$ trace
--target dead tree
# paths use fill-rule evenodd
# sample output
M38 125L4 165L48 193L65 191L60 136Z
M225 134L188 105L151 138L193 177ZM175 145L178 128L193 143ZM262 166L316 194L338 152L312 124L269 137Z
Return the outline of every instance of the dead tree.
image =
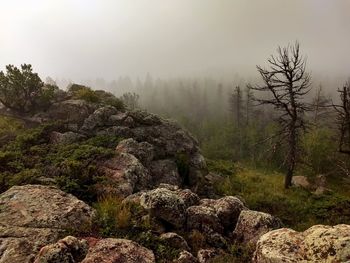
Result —
M238 129L241 127L242 117L243 106L243 102L241 88L238 86L237 85L232 93L229 98L230 111L231 111L233 115L233 119Z
M252 93L250 85L248 85L246 86L245 95L245 101L246 119L246 126L248 126L250 122L251 109L252 107L253 93Z
M304 117L305 111L310 110L306 103L303 102L303 98L310 90L310 83L311 79L310 74L306 72L306 59L300 53L299 43L296 43L292 46L289 45L284 48L279 47L277 51L277 56L272 55L268 60L269 67L267 69L257 66L258 71L263 79L264 84L253 86L252 89L261 92L268 92L271 98L261 99L254 98L261 104L268 104L273 106L278 112L278 121L280 125L280 129L278 135L281 139L281 141L287 144L287 152L285 162L287 170L285 178L285 189L291 186L292 179L298 159L300 135L305 129L305 122Z
M313 116L312 117L315 128L318 128L321 120L326 118L330 114L329 109L329 105L331 105L331 99L326 97L324 94L322 86L320 85L317 89L314 97L312 103Z
M340 97L341 101L340 105L336 105L332 104L337 113L337 119L339 130L340 135L339 138L339 144L338 148L340 153L342 153L350 155L350 82L347 82L345 86L341 89L338 90Z

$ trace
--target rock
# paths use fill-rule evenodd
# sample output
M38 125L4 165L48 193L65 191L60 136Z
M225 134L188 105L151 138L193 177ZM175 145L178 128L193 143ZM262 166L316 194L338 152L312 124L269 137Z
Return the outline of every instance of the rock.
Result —
M88 249L88 243L84 240L81 241L76 238L71 236L68 236L63 239L59 240L57 243L45 246L41 249L34 262L35 263L73 263L82 261L85 257L87 253Z
M185 205L183 200L174 192L164 188L158 188L145 193L141 197L141 204L144 208L148 210L151 216L164 221L174 227L179 228L183 226L185 222Z
M65 101L54 103L49 109L44 112L38 113L35 117L40 118L50 121L51 120L55 120L55 121L59 120L80 125L82 124L85 118L86 118L96 110L97 105L87 102L83 100L65 100Z
M97 128L105 126L109 127L109 120L110 116L117 113L118 111L115 107L109 106L103 106L105 107L101 107L96 110L84 120L83 126L81 127L81 131L86 132L90 132L96 129Z
M178 194L181 199L183 199L186 208L187 208L191 206L199 205L200 201L200 199L198 195L194 193L190 190L189 189L179 190Z
M174 185L162 183L156 188L163 188L167 189L171 191L176 191L176 193L179 189L180 188L176 185Z
M218 251L214 249L200 249L197 254L197 258L199 263L208 263L212 260L217 256L219 255Z
M215 204L214 203L214 208L216 212L216 214L220 220L222 225L226 228L229 229L233 229L235 226L239 216L240 215L242 210L246 209L246 208L242 201L236 197L232 196L227 196L217 200Z
M316 175L315 183L316 187L326 187L327 185L327 177L324 175L318 175L317 177Z
M252 261L255 263L286 262L287 263L302 262L304 258L299 252L301 249L301 245L303 238L299 233L291 229L284 228L272 231L265 234L258 240Z
M124 239L115 239L110 238L106 239L103 239L97 242L94 246L90 248L86 257L81 263L111 263L115 262L122 263L155 263L155 258L153 252L132 241Z
M318 186L320 187L317 187L315 191L313 192L314 194L320 196L318 195L322 195L327 194L332 192L332 190L322 186Z
M240 214L238 220L235 230L233 232L233 237L237 243L242 243L245 245L255 245L258 239L264 234L274 229L280 228L281 224L280 220L276 218L269 214L261 212L249 210L243 210Z
M333 226L316 225L303 232L298 232L285 228L272 231L265 234L259 239L255 253L254 252L253 262L258 263L283 262L338 262L348 262L350 259L350 225L339 225Z
M73 196L63 192L52 186L28 185L23 186L15 186L0 195L0 263L6 263L21 262L26 263L33 262L34 257L42 246L55 242L67 232L73 230L79 232L84 232L89 230L92 225L94 214L93 209Z
M147 165L153 160L154 156L154 147L150 144L146 142L137 143L134 139L131 138L120 141L116 148L117 153L126 153L134 155L143 165Z
M0 263L11 263L15 262L32 263L35 255L40 248L45 245L56 241L64 234L61 230L45 228L34 228L20 227L2 226L0 223Z
M73 132L69 131L71 132L60 133L55 131L50 134L50 142L53 144L69 144L77 142L84 138L86 137L78 133Z
M153 161L150 165L150 170L152 177L152 181L154 184L156 186L162 183L173 185L181 186L182 184L182 180L179 174L176 162L170 159L164 159L166 160L161 160Z
M106 161L99 165L99 170L106 176L107 182L103 184L98 185L97 188L98 195L102 196L109 195L113 195L121 197L125 197L139 191L147 189L151 186L151 178L149 174L147 169L143 166L137 158L130 154L126 153L123 153L118 155L113 158Z
M305 189L310 189L311 185L307 178L308 177L302 176L293 176L292 179L292 185L296 187L299 187Z
M197 258L193 256L190 252L186 251L181 251L183 252L180 252L178 259L174 260L174 263L198 263L198 262Z
M124 112L120 112L114 115L111 115L109 118L109 123L116 125L121 124L122 124L124 120L128 117L128 113Z
M188 208L186 212L187 216L187 229L195 229L204 231L208 228L214 231L215 232L221 233L223 232L223 228L218 217L217 216L214 209L210 208L211 207L197 206L192 206Z
M91 228L94 212L92 208L72 195L66 193L52 186L30 185L23 186L15 186L0 195L0 225L39 228L65 229L66 230L71 229L77 231L83 231L88 230L90 226Z
M160 234L160 239L166 243L170 246L177 249L190 250L190 249L185 239L181 236L177 234L172 232L168 232L161 235Z
M219 199L213 200L215 199L203 199L199 202L201 206L209 207L215 210L215 213L220 220L221 224L223 225L225 229L232 231L235 227L239 216L242 210L247 209L244 204L239 198L232 196L227 196Z

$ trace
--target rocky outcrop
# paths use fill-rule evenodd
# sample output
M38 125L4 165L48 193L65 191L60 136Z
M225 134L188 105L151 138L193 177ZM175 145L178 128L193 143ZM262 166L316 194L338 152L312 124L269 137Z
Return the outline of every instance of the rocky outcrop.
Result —
M125 202L135 202L139 204L148 211L148 219L151 223L153 230L160 233L167 231L185 231L189 233L195 230L201 233L204 239L204 242L210 246L218 248L225 248L228 240L236 224L239 214L246 208L241 200L236 197L228 196L218 199L200 199L198 195L187 189L182 190L175 186L166 184L162 184L159 188L132 195L125 199Z
M4 263L23 262L32 262L34 256L42 246L55 242L67 232L74 231L81 232L88 231L91 227L94 215L93 209L73 196L50 186L30 185L24 186L15 186L0 195L0 262Z
M269 214L261 212L249 210L243 210L240 214L236 227L233 233L233 236L236 242L241 244L254 246L259 238L264 234L270 231L281 227L282 225L281 221Z
M254 255L253 262L258 263L284 262L288 263L301 262L349 262L350 258L350 225L339 225L333 226L316 225L303 232L297 232L293 230L284 228L269 232L262 236L257 243L257 247Z
M124 239L115 239L109 238L98 241L95 245L90 248L86 257L81 263L90 263L103 262L107 263L111 262L126 263L155 263L155 258L153 252L132 241Z
M190 134L175 123L143 111L121 111L111 106L101 106L78 100L69 100L55 103L47 112L36 114L44 120L60 120L65 122L64 128L65 132L59 131L52 132L50 137L52 143L63 143L76 142L83 138L87 138L99 135L106 135L123 139L116 148L116 156L105 162L101 162L98 168L105 172L105 177L110 180L109 187L105 188L98 187L99 190L108 192L100 194L119 193L123 197L141 190L155 188L163 183L172 184L181 187L187 186L207 194L204 184L206 181L205 177L208 173L205 161L199 150L198 143Z

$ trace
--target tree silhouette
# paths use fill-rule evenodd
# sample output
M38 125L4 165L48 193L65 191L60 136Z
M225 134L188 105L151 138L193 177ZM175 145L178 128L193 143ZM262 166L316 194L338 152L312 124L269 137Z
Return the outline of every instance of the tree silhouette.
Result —
M300 53L300 46L297 41L293 46L289 45L283 48L279 47L277 50L277 56L272 55L268 60L269 67L267 69L257 66L258 71L262 78L264 84L251 87L254 90L262 92L268 92L271 97L264 99L254 99L261 104L265 104L272 105L278 113L278 122L280 126L279 134L281 141L287 143L288 149L285 161L287 172L285 178L285 188L290 188L293 175L298 158L299 150L299 144L301 131L305 130L305 126L304 113L310 109L304 101L303 103L303 98L310 90L310 83L311 77L306 71L306 59Z

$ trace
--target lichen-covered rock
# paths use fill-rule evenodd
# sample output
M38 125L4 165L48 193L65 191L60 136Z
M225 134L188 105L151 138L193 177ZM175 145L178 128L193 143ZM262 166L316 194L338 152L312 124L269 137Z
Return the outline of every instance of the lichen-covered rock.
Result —
M107 239L103 239L97 242L94 246L90 247L90 248L86 257L81 263L116 263L114 262L123 263L155 263L155 258L153 252L132 241L124 239L115 239L109 238Z
M188 208L186 212L187 216L187 229L192 229L203 230L203 232L207 228L211 229L216 232L221 233L223 232L223 227L221 224L219 219L216 214L214 209L209 207L201 206L192 206Z
M140 162L137 158L130 154L126 153L121 153L113 158L106 161L101 164L99 168L101 172L103 172L107 180L107 182L98 186L97 189L99 195L114 195L122 197L125 197L134 193L138 191L144 190L150 188L151 184L151 178L148 171Z
M52 104L50 108L43 112L36 114L36 118L40 118L44 121L59 120L69 123L73 123L76 124L81 125L87 117L95 111L97 107L95 104L89 103L83 100L66 100Z
M178 190L178 194L180 198L182 198L185 204L186 208L190 207L191 206L199 205L200 201L200 200L199 196L195 193L188 189L184 189L179 191Z
M303 232L298 232L285 228L272 231L265 234L259 239L253 259L253 262L258 263L285 262L289 263L300 262L318 262L322 263L333 262L350 262L350 225L340 225L332 226L316 225Z
M64 192L52 186L30 185L23 186L15 186L0 195L0 221L1 225L26 227L40 228L69 229L79 231L87 230L91 226L94 213L92 208L72 195Z
M174 160L168 159L163 159L165 160L161 160L153 161L150 165L150 170L152 177L152 181L155 186L157 186L162 183L167 184L181 186L182 184L182 179L178 171L177 165Z
M0 195L0 262L3 263L24 262L22 263L32 262L34 257L41 247L57 241L65 232L73 230L79 232L88 231L92 225L94 214L93 209L83 202L71 195L63 192L56 188L51 186L29 185L23 186L15 186Z
M293 176L292 179L292 185L296 187L307 189L310 189L311 187L311 185L307 177L303 176Z
M244 210L240 213L236 227L233 233L233 236L236 242L246 244L255 245L260 236L270 231L281 227L281 221L273 216L269 214L261 212L249 210Z
M134 155L143 165L147 165L153 160L154 156L154 147L150 144L147 142L143 142L139 143L133 139L131 138L120 141L116 148L117 153L126 153Z
M105 107L101 107L96 110L85 119L82 128L81 126L81 131L84 132L90 132L100 127L107 126L109 125L109 120L110 116L117 113L118 111L115 107L109 106L103 106Z
M227 196L219 199L203 199L200 201L200 205L214 209L216 214L224 228L232 231L235 227L239 216L242 210L247 209L244 204L239 198L232 196Z
M200 249L197 254L197 258L199 263L208 263L212 260L217 256L219 255L218 251L214 249Z
M221 222L224 227L229 229L234 227L242 210L246 209L246 208L242 201L236 197L232 196L228 196L218 199L214 206L215 211Z
M198 263L198 262L197 258L193 256L190 252L186 251L181 251L183 252L180 252L179 256L175 261L174 259L174 263Z
M149 175L152 175L152 183L146 178L147 183L140 185L140 188L132 189L132 193L139 190L145 190L157 186L162 183L174 184L180 187L186 186L206 194L205 183L204 177L208 174L206 163L203 156L201 155L198 143L190 134L174 122L163 119L155 115L142 111L127 111L123 112L112 106L103 106L78 100L68 100L52 105L47 112L38 113L38 118L41 116L43 120L63 120L65 124L64 128L72 132L76 133L74 138L73 134L54 132L52 142L67 142L82 138L77 135L88 137L97 136L113 136L125 139L116 147L116 152L122 154L128 154L134 156L142 164ZM119 187L121 191L128 193L132 187L132 183L122 182ZM102 171L105 165L101 162L98 166ZM114 186L106 190L115 191ZM142 187L147 185L147 189ZM112 158L111 162L116 161ZM120 171L125 168L121 167Z
M68 236L63 239L59 240L57 243L48 245L42 248L36 257L34 263L73 263L82 261L85 257L87 253L88 249L88 243L84 240L79 240L72 236Z
M181 236L176 233L170 232L169 232L161 235L160 234L160 239L164 242L168 244L170 246L177 249L190 250L190 249L185 239Z
M303 232L304 239L303 244L305 256L309 261L316 262L343 262L350 261L350 225L346 225L337 225L333 227L332 226L318 225L313 226L307 230Z
M145 193L141 197L141 204L144 208L148 210L151 216L162 220L177 228L179 228L183 226L185 222L185 205L183 200L174 192L164 188L158 188Z

